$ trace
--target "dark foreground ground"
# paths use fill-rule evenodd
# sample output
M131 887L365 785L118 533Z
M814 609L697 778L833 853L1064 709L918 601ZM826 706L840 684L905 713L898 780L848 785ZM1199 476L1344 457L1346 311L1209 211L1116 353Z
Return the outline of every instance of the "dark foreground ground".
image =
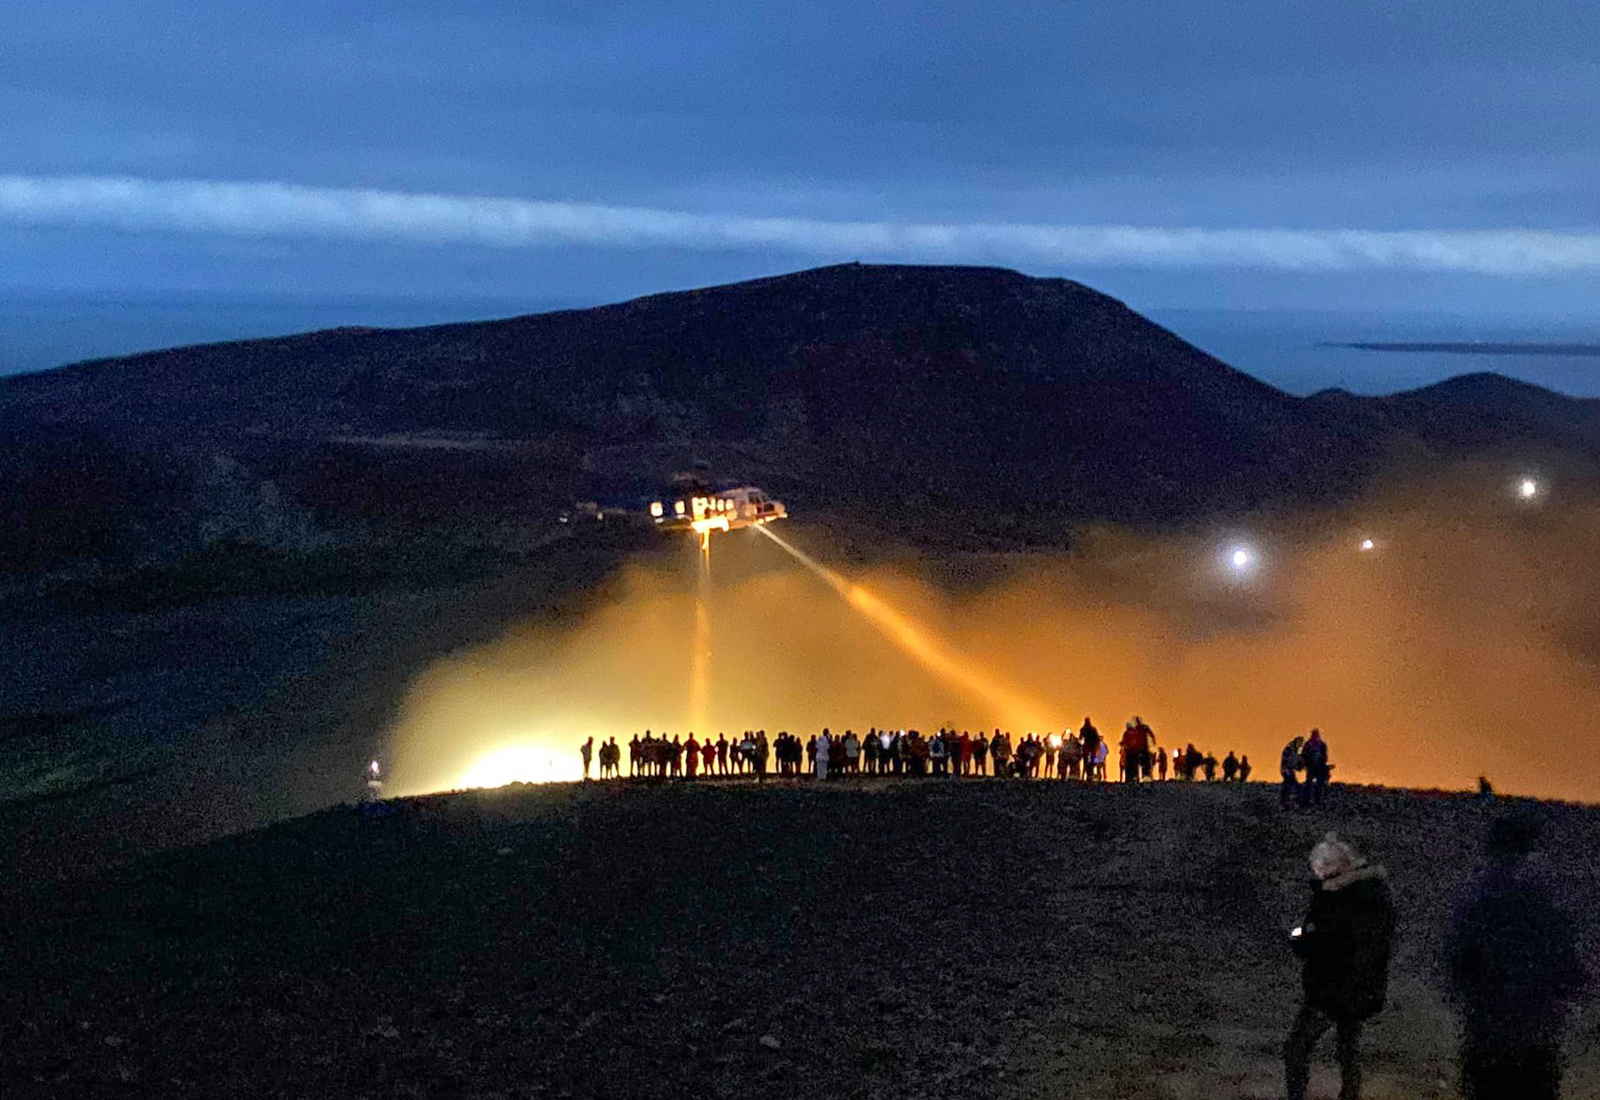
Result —
M36 1097L1009 1097L1192 1098L1281 1096L1277 1050L1297 997L1297 970L1282 940L1304 905L1303 852L1329 826L1370 845L1390 870L1403 921L1389 1006L1366 1037L1370 1098L1453 1096L1452 1024L1436 990L1436 945L1450 895L1473 868L1485 811L1463 797L1352 789L1319 814L1279 816L1269 789L1174 785L1130 791L1037 784L924 782L826 788L618 784L512 789L409 801L378 820L340 809L78 879L8 887L0 933L0 1092L9 1100ZM1600 912L1590 861L1600 839L1600 811L1554 807L1548 860L1574 905ZM1568 1096L1600 1096L1600 1017L1588 1010L1575 1019ZM1312 1086L1333 1095L1326 1070Z

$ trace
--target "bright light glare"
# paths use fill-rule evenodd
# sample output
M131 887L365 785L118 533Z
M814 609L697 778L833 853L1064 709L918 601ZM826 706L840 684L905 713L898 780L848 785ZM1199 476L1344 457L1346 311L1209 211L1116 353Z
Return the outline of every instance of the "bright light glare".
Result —
M1257 563L1257 554L1251 547L1242 545L1233 547L1226 552L1225 560L1230 569L1236 574L1243 575L1253 571Z
M1520 483L1518 487L1518 492L1521 498L1525 500L1530 500L1538 496L1540 489L1539 483L1535 479L1529 478L1524 478Z
M475 760L455 786L459 789L500 787L514 782L537 783L575 780L581 777L581 765L575 748L568 760L560 760L548 749L525 744L505 746L487 753ZM581 738L573 741L575 746Z
M1364 551L1371 551L1375 549L1375 541L1370 538L1366 538L1361 543L1360 548Z

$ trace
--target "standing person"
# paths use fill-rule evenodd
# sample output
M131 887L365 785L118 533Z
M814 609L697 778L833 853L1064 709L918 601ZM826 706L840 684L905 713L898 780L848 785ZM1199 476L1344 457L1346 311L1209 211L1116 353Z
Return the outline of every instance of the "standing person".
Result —
M720 775L725 776L729 775L729 743L726 738L725 734L719 734L719 738L716 744L717 770Z
M1131 785L1139 783L1145 754L1149 743L1147 728L1137 718L1126 723L1125 730L1121 740L1121 747L1123 751L1123 778L1126 783Z
M1240 757L1239 766L1239 783L1248 783L1252 768L1247 754Z
M877 774L879 754L882 744L879 734L875 727L870 727L867 735L862 742L862 751L865 769L868 775L872 776Z
M672 777L682 777L683 772L682 768L683 744L679 737L675 735L668 749L670 761L670 769Z
M629 744L630 777L636 776L638 772L641 758L640 750L641 740L636 732Z
M702 762L702 769L705 776L709 777L713 775L715 765L717 748L716 744L711 741L708 736L701 746Z
M1330 832L1312 850L1309 861L1314 878L1311 902L1303 924L1291 934L1291 946L1303 962L1304 1001L1284 1048L1287 1100L1305 1100L1311 1053L1317 1041L1331 1026L1335 1028L1341 1079L1340 1100L1359 1100L1361 1081L1359 1049L1362 1024L1384 1006L1395 915L1383 867L1371 864L1352 846Z
M1063 779L1078 779L1083 753L1083 745L1076 733L1069 729L1061 747L1058 764L1058 778Z
M974 774L980 776L987 776L987 760L989 749L989 742L981 728L970 741L971 747Z
M1103 741L1099 732L1087 714L1079 731L1079 735L1083 745L1083 757L1089 770L1088 779L1094 779L1093 770L1101 758L1098 750Z
M581 755L584 781L590 779L590 771L594 739L591 735L581 746L580 751Z
M1153 755L1159 751L1156 737L1152 728L1140 716L1135 716L1136 729L1144 736L1145 744L1138 763L1141 778L1147 781L1152 778L1153 762Z
M1300 803L1302 807L1321 805L1325 795L1330 773L1328 747L1319 729L1313 728L1302 749L1302 762L1306 774L1304 783L1300 791Z
M694 733L690 730L687 740L683 745L683 750L686 756L686 770L687 778L692 779L696 777L701 757L700 744L696 739Z
M860 743L853 731L847 729L843 742L843 746L845 761L845 772L853 775L859 773L860 750Z
M754 769L758 783L764 783L770 756L770 748L765 731L763 729L758 731L752 744L752 753Z
M1544 820L1529 810L1501 817L1490 825L1486 848L1486 865L1457 902L1445 941L1450 997L1462 1020L1461 1064L1463 1093L1470 1100L1556 1100L1560 1090L1560 1041L1569 1004L1584 988L1586 977L1574 945L1577 931L1572 918L1557 905L1546 870L1530 857L1539 846Z
M1236 780L1239 768L1239 762L1234 752L1230 750L1222 762L1222 769L1224 781L1230 783Z
M831 745L831 736L828 728L824 728L821 734L813 739L814 749L814 766L816 779L823 781L827 780Z
M946 774L947 752L943 728L934 735L929 744L929 754L932 764L932 775L939 776Z
M959 750L959 774L964 776L971 775L974 752L973 740L967 731L963 730L958 740Z
M1295 737L1285 746L1281 755L1280 769L1282 780L1280 791L1280 809L1290 810L1297 803L1300 785L1297 775L1302 766L1301 753L1303 742L1301 738Z
M1215 782L1219 762L1213 753L1207 752L1201 763L1204 771L1207 782Z
M1157 756L1157 765L1160 781L1167 781L1168 769L1169 764L1168 755L1165 750L1158 750L1156 754Z

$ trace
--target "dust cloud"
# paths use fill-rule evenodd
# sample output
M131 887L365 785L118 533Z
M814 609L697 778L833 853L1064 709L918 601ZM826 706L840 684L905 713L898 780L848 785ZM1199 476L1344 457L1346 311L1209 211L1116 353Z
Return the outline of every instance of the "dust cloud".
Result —
M1530 503L1500 471L1473 468L1340 510L1152 539L1110 529L1083 532L1070 553L948 556L932 562L891 550L873 565L841 566L824 533L796 520L780 527L784 538L838 572L993 690L930 665L852 601L754 530L715 538L709 587L699 581L700 554L691 538L672 564L630 565L615 598L570 631L515 628L494 643L432 667L411 688L393 733L391 791L401 793L579 776L579 742L615 736L620 746L647 728L672 734L883 727L1061 729L1088 716L1113 735L1136 713L1153 726L1162 745L1248 753L1259 778L1273 779L1282 743L1318 725L1330 740L1336 780L1460 789L1486 774L1501 791L1600 801L1600 768L1591 745L1600 724L1600 506L1553 491ZM1249 547L1250 569L1230 569L1234 548ZM697 699L690 683L700 666L710 689Z

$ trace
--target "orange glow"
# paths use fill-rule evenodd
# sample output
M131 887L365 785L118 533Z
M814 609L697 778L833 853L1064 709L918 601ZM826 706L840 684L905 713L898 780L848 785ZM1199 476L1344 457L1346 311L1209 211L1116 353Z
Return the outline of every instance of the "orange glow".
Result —
M492 750L477 758L451 786L456 789L493 788L516 782L532 783L579 780L582 774L581 763L575 749L565 758L535 744L515 743Z
M1469 790L1482 773L1502 792L1600 801L1600 778L1585 761L1591 731L1600 728L1600 575L1592 565L1600 537L1600 494L1587 482L1545 480L1538 515L1506 505L1517 484L1486 463L1415 487L1390 482L1346 511L1258 520L1257 547L1271 547L1269 566L1250 584L1223 590L1230 546L1209 529L1157 537L1105 528L1077 532L1072 553L941 554L937 569L910 547L883 546L850 579L805 558L777 553L766 538L718 540L716 588L705 623L715 625L715 660L698 640L697 578L688 555L633 561L577 616L545 615L505 624L491 642L455 653L419 673L402 700L382 760L386 792L402 795L509 778L576 778L582 771L577 747L590 732L627 741L635 734L696 732L914 727L1059 731L1090 714L1104 730L1111 715L1141 714L1167 746L1192 742L1203 751L1248 753L1257 778L1268 778L1285 741L1318 725L1330 740L1336 780ZM953 592L937 579L957 565L962 586ZM850 528L840 542L877 533ZM1356 551L1369 534L1376 552Z
M908 619L859 584L852 583L834 571L818 563L764 526L756 528L831 586L903 652L934 675L984 703L1005 722L1014 727L1049 724L1049 708L1027 696L1000 685L951 654Z
M699 560L698 585L694 614L694 630L691 654L688 724L690 729L704 733L709 729L708 718L710 687L711 627L709 608L711 579L710 573L709 535L709 531L703 533L703 542Z

